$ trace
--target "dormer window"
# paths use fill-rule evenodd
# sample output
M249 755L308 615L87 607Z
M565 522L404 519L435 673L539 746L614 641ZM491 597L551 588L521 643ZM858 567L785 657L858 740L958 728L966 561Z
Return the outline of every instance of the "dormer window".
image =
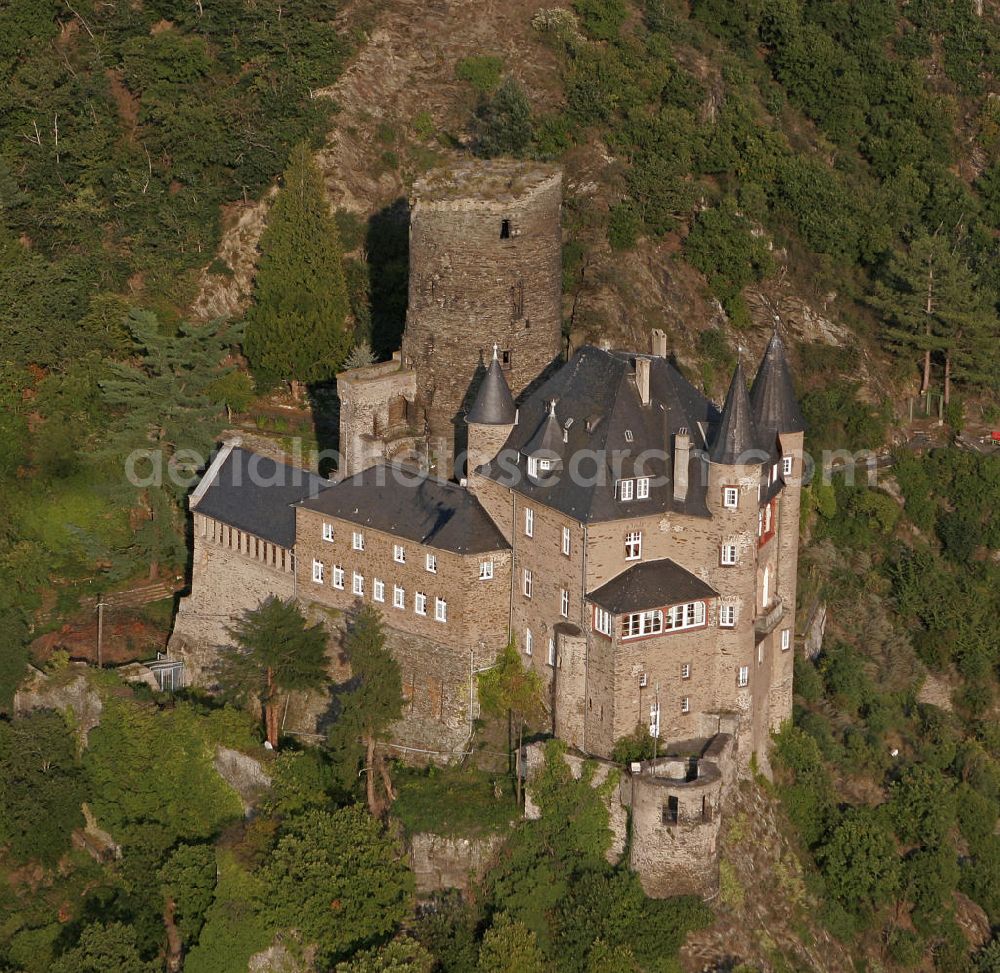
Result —
M619 487L618 492L620 501L629 501L633 499L635 482L633 479L624 479L619 481Z
M624 434L625 442L629 443L633 442L633 433L631 429L626 429Z

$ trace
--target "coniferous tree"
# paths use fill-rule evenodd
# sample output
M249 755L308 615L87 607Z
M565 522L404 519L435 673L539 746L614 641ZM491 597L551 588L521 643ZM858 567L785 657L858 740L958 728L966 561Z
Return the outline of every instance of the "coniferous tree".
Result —
M922 357L921 395L930 387L932 362L935 355L940 355L944 363L944 384L945 402L950 401L951 381L954 373L973 381L981 381L990 374L989 336L996 333L996 318L987 311L978 280L956 245L940 232L929 234L925 232L915 238L908 249L893 256L884 279L877 284L870 302L886 316L886 335L891 342L904 350L918 352Z
M222 653L216 673L224 692L243 702L253 697L260 701L264 714L267 739L273 748L279 741L281 705L289 692L322 688L328 679L325 652L327 636L322 622L310 626L296 603L271 597L243 617L230 631L236 642L236 647Z
M330 731L329 742L332 749L339 752L341 766L356 767L357 741L363 742L367 801L372 815L379 816L383 808L376 784L376 771L381 779L386 797L391 801L394 796L386 762L377 755L377 744L391 723L401 717L403 702L400 666L385 646L385 636L379 611L367 604L358 613L344 642L344 650L351 665L352 687L342 696L340 716Z
M261 255L255 286L254 305L248 310L244 347L258 381L263 387L272 387L282 381L318 382L333 377L351 348L351 333L348 324L349 303L339 234L327 200L321 175L305 142L293 149L284 177L283 185L273 205L260 243Z

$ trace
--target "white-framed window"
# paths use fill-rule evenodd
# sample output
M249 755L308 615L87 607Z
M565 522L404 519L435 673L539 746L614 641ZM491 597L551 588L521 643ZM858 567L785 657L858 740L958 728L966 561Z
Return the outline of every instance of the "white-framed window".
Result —
M527 472L529 477L537 477L538 475L539 462L537 457L529 456L527 459Z
M393 606L398 609L405 609L405 588L394 584L393 593Z
M523 593L526 598L532 598L533 578L532 571L529 569L523 569Z
M355 571L352 576L352 593L357 596L364 596L364 577Z
M343 591L345 582L344 580L345 576L344 568L339 565L334 565L332 572L332 583L334 588L341 590Z
M771 481L772 483L776 481L778 477L779 464L775 463L772 467L771 474Z
M738 549L736 544L730 543L722 544L721 551L721 564L725 566L737 565L737 553Z
M634 493L635 483L634 479L623 479L618 481L618 496L620 501L629 501L633 499Z
M568 589L562 589L560 601L560 613L562 617L569 617L569 598L570 598Z
M334 528L332 523L323 522L322 527L322 537L324 541L332 542L334 539Z
M373 578L373 600L380 603L385 601L385 585L383 580L378 578Z
M322 584L324 579L324 567L323 562L314 559L312 563L312 579L314 583Z
M540 458L538 461L538 467L539 471L544 472L549 472L551 468L551 460L546 458Z
M527 537L533 537L534 512L532 508L529 507L524 510L524 532Z
M787 651L791 646L791 629L786 628L781 631L781 651Z
M479 569L479 580L491 580L494 576L494 563L491 559L486 561L480 562Z
M649 732L651 737L658 738L660 735L660 707L659 702L653 702L650 706L650 711Z
M406 561L405 549L403 545L393 544L393 560L397 563L404 564Z
M435 620L439 622L447 622L447 601L437 596L435 600Z
M643 672L639 674L639 688L646 688L648 684L648 678L647 673Z
M705 624L705 604L702 600L671 606L666 612L664 621L666 630L672 631L692 628L701 626Z
M691 673L691 663L683 663L681 666L681 679L686 680L690 679Z
M562 529L562 544L561 549L563 555L569 556L571 552L571 532L569 527L564 526Z
M690 711L690 701L689 697L683 697L681 701L681 714L688 714Z
M427 615L427 597L425 593L417 592L414 598L414 611L419 615Z
M556 656L555 643L553 638L549 638L548 643L547 664L552 667L555 667L556 661Z
M738 507L739 499L739 488L732 486L723 487L723 504L725 508L734 509Z
M731 604L724 604L720 606L719 615L719 623L720 627L730 628L735 627L736 621L736 606Z
M758 665L762 665L764 660L764 642L759 642L757 648L757 661Z
M636 499L646 499L649 497L650 489L650 477L638 477L636 480Z
M749 683L749 666L740 666L738 672L738 687L747 687Z
M782 471L784 476L788 476L792 475L793 469L793 456L790 455L782 457Z
M636 560L641 559L642 543L642 535L641 531L631 531L625 534L625 560Z
M525 655L531 656L533 652L533 635L531 629L527 628L525 631Z
M362 551L365 549L364 536L363 532L355 531L352 534L352 550Z
M595 606L594 613L594 629L600 633L610 637L612 634L612 617L611 613L598 606Z
M426 554L425 561L425 567L428 572L433 573L437 573L437 556L433 554Z
M622 639L630 639L662 633L664 620L663 612L659 610L629 613L622 617Z

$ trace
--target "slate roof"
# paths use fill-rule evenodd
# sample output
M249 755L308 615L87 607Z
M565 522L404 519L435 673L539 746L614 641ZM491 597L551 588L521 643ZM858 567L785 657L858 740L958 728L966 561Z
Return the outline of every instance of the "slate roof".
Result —
M518 422L497 458L479 470L485 475L531 499L561 511L583 522L605 521L670 510L706 517L704 459L708 429L719 419L718 409L662 357L642 356L650 359L650 404L643 407L635 380L635 354L585 346L520 403ZM524 452L541 428L554 398L564 471L533 483L526 476ZM692 442L688 497L684 502L673 501L672 474L673 437L680 428L688 428ZM619 477L652 476L650 498L621 503L615 497L615 453L619 462ZM577 483L571 475L575 458L585 450L594 451L595 459L579 462ZM640 458L644 451L656 451L652 456Z
M509 425L515 423L516 409L509 387L497 358L496 348L494 348L493 358L481 383L472 406L466 417L466 422L493 425Z
M328 480L300 468L277 462L269 457L234 447L197 503L197 512L287 548L293 548L295 540L295 521L294 504L308 497L317 495L331 486Z
M620 614L651 609L695 600L716 597L718 593L700 578L669 558L642 562L631 567L588 595L588 600L614 614Z
M768 345L749 394L750 401L762 447L771 450L779 432L804 432L805 422L798 404L783 342L776 329Z
M522 448L522 452L527 456L541 455L546 457L562 459L563 443L563 431L555 412L555 400L549 402L549 410L538 427L535 433Z
M762 443L755 424L742 365L740 362L734 373L722 412L722 417L712 436L709 457L712 463L731 465L748 462L748 453L761 449ZM756 457L758 461L765 459L767 455Z
M473 494L457 484L447 482L393 464L377 464L333 485L316 497L302 502L302 507L442 550L463 554L479 553L507 549L509 545Z

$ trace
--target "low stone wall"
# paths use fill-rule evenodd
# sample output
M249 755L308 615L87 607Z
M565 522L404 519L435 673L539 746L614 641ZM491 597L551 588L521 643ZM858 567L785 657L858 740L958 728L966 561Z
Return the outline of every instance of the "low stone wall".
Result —
M605 783L612 772L620 773L623 779L621 786L609 795L607 805L609 812L609 827L612 833L612 843L605 856L610 864L616 864L622 859L628 836L628 819L627 802L622 799L622 789L625 785L627 776L617 765L602 759L585 757L568 751L563 756L575 779L579 780L585 763L591 762L597 765L591 782L595 788ZM541 809L532 801L530 782L543 766L545 757L545 743L535 743L527 746L524 754L525 775L528 782L525 794L525 817L531 821L541 818Z
M449 888L468 890L473 884L484 876L503 840L503 836L498 834L476 839L455 838L429 833L418 833L409 840L409 853L418 893L427 894Z

